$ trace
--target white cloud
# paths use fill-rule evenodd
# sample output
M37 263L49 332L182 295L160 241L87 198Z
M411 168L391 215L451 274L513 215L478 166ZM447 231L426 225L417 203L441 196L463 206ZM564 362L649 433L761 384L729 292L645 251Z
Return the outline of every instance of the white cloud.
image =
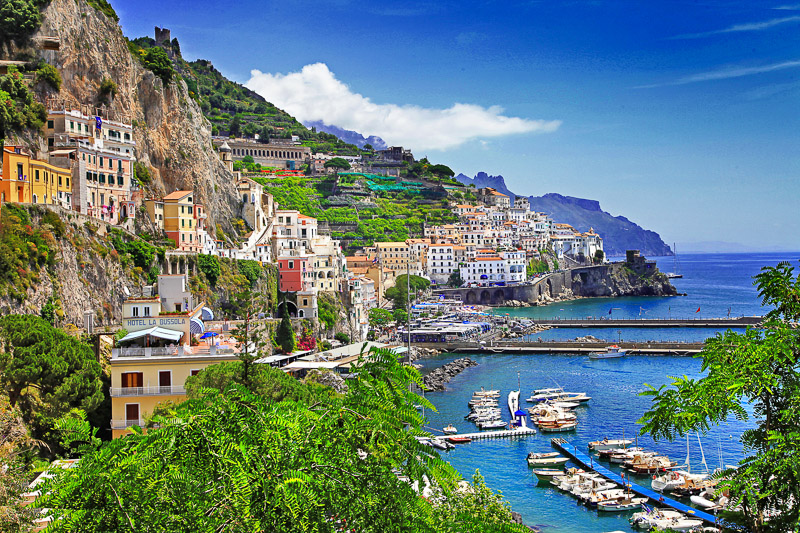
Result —
M633 88L640 89L654 88L665 86L683 85L693 83L734 78L776 71L791 68L795 68L800 67L800 60L789 61L756 67L747 67L725 68L696 74L684 77L668 82L656 84L638 86Z
M744 32L761 31L775 26L792 22L800 22L800 16L791 16L789 17L779 18L761 22L737 24L723 29L691 34L680 35L672 37L672 39L693 39L722 34ZM783 10L791 6L782 6Z
M273 74L252 70L250 79L245 85L301 121L321 120L325 123L356 131L366 136L377 135L393 145L400 145L416 150L444 150L456 147L474 139L532 132L553 132L560 126L561 121L530 120L521 118L504 116L499 106L485 108L477 105L457 103L446 109L426 108L413 105L377 104L361 94L352 92L348 86L337 79L324 62L304 66L301 71L287 74Z

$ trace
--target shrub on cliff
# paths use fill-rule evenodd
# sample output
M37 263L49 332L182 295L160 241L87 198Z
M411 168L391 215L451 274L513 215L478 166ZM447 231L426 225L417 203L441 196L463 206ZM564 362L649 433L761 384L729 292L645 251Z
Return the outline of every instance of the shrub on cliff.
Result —
M165 86L171 82L175 73L171 61L164 50L159 47L154 47L146 50L142 51L142 61L145 68L152 71L155 75L161 79Z
M44 62L36 71L36 82L44 82L56 91L59 91L62 83L62 78L58 70L54 66Z
M41 16L39 8L48 2L41 0L37 1L33 0L2 0L0 3L0 43L5 43L13 41L21 42L38 28L41 22Z

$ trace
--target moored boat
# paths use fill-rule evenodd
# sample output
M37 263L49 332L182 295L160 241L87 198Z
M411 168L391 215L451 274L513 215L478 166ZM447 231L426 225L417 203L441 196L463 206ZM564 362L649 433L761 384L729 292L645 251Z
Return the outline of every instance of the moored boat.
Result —
M564 474L564 471L562 470L550 468L538 468L533 470L534 475L541 481L549 481L556 477Z
M601 359L620 358L626 355L627 350L621 348L617 345L608 346L604 352L593 352L589 354L589 359Z
M568 460L568 458L564 457L557 453L543 453L539 454L529 453L527 457L528 465L532 467L545 466L556 466L565 464Z
M588 442L588 448L593 451L599 451L611 448L618 448L627 446L633 443L633 441L629 439L612 439L604 438L603 440Z

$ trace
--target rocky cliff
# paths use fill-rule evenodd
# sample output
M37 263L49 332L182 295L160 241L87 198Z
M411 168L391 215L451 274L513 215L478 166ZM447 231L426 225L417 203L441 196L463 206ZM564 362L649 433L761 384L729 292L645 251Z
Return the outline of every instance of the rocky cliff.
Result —
M194 190L206 208L211 233L215 224L221 224L228 233L232 232L231 220L238 215L238 203L232 175L224 168L211 144L211 127L194 101L189 97L185 82L178 80L166 85L132 56L119 25L83 0L52 0L44 10L38 36L59 36L61 44L59 51L36 51L42 58L58 68L63 78L62 90L56 95L70 105L99 106L99 85L105 77L117 83L118 92L109 106L111 113L133 123L137 160L149 167L152 177L147 193L154 195L162 195L181 189Z
M599 267L572 270L572 291L575 296L586 297L652 296L674 296L678 294L676 289L669 281L666 275L660 272L653 264L651 268L633 268L625 263L615 263Z

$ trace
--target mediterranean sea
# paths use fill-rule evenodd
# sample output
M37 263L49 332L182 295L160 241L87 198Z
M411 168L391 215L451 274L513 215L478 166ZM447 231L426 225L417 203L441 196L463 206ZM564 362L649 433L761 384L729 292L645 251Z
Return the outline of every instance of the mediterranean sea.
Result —
M690 357L660 356L630 356L620 359L590 360L585 355L555 354L508 355L502 354L470 355L479 366L464 371L449 382L447 391L426 394L438 411L426 413L429 428L436 433L451 422L462 433L478 431L474 425L464 419L472 392L482 387L500 389L504 419L509 420L506 404L507 393L521 383L522 399L527 398L533 389L562 386L568 391L588 393L593 400L576 409L579 424L576 431L556 434L540 434L525 438L476 441L441 454L468 480L478 469L490 487L501 492L514 511L521 513L525 524L538 527L545 533L577 532L632 531L627 521L631 513L600 513L579 504L575 498L538 481L525 461L528 452L550 452L550 437L557 436L584 448L591 440L636 436L640 427L637 422L650 405L650 399L639 395L649 384L656 387L670 383L670 376L701 377L701 360ZM496 308L494 312L513 316L570 318L611 315L615 318L717 317L764 314L752 277L764 266L773 266L782 261L791 261L797 267L800 254L686 254L680 256L679 269L684 278L672 280L678 291L688 296L583 299L530 308ZM589 334L608 340L701 340L714 334L714 330L682 328L647 329L582 329L552 330L535 334L545 339L572 339ZM702 448L707 464L712 470L722 464L734 464L742 458L741 435L752 422L731 420L701 436ZM654 442L649 437L638 437L639 445L668 455L682 465L686 456L686 441ZM437 357L418 361L424 373L465 354L444 354ZM702 462L698 436L690 439L691 462L694 471ZM659 268L666 273L674 270L672 258L657 258ZM649 477L633 480L649 487Z

